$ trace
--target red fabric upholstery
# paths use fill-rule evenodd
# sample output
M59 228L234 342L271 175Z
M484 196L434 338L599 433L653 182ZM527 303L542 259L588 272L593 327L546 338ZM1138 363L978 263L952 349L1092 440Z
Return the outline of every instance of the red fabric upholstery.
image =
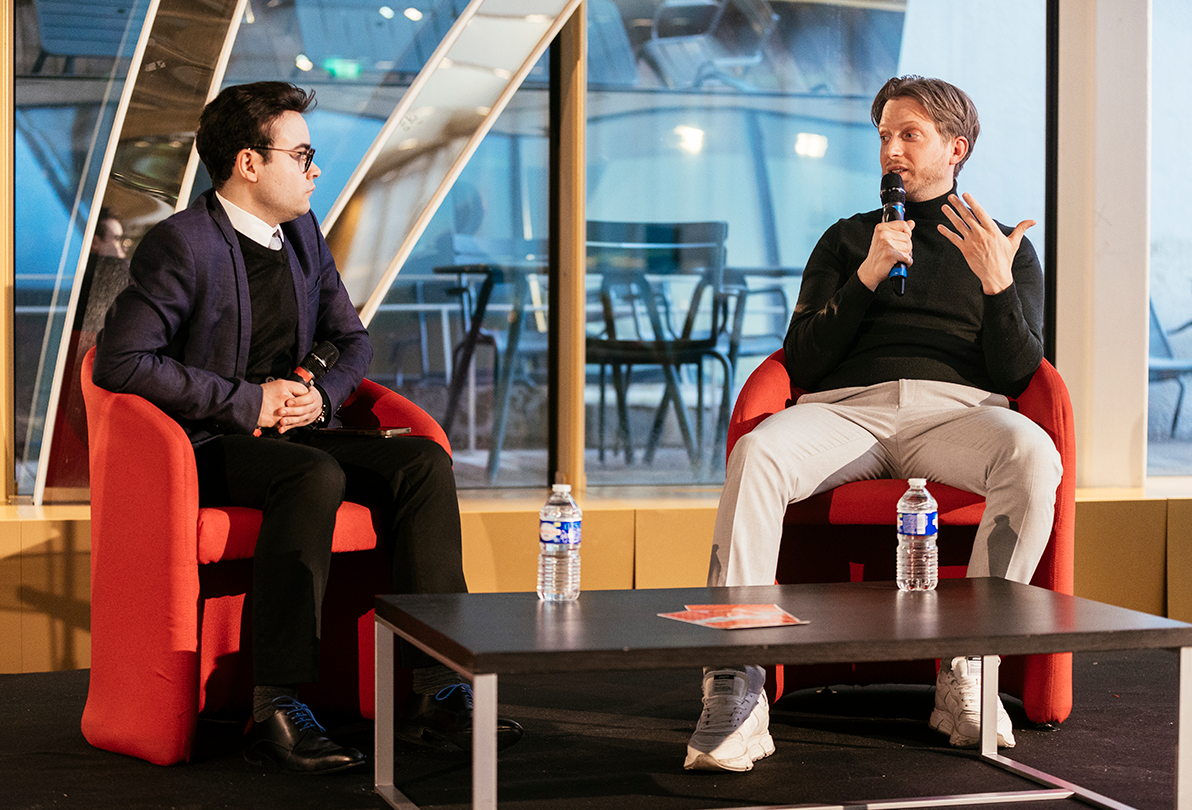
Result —
M142 397L108 392L92 384L93 349L84 358L81 374L90 442L92 564L92 652L89 691L81 725L85 737L94 746L165 765L190 759L199 714L232 709L245 714L251 699L250 616L245 604L251 581L251 560L261 519L260 511L242 508L199 508L197 476L191 444L179 425ZM324 606L319 684L302 690L304 699L321 708L373 714L372 606L374 595L389 590L390 562L378 543L368 508L345 502L338 514L333 542L334 558ZM400 395L366 379L339 413L352 426L412 426L414 434L433 438L451 453L445 433L431 417Z
M905 481L876 480L850 483L791 506L787 511L776 579L783 583L894 579L893 531L897 501L905 489ZM1050 541L1031 584L1068 594L1073 592L1075 489L1075 440L1071 404L1066 386L1054 367L1045 360L1015 404L1018 410L1043 427L1055 442L1065 470L1056 496L1056 512ZM1001 690L1022 698L1027 715L1035 723L1061 723L1072 711L1071 658L1070 653L1005 658L1000 673ZM784 690L837 683L934 682L935 662L906 662L885 664L775 668L768 680L771 699L777 699ZM763 361L746 382L736 402L729 429L727 449L769 415L785 408L802 392L792 390L781 349ZM929 487L939 503L941 576L964 576L975 530L985 507L980 496L937 483Z

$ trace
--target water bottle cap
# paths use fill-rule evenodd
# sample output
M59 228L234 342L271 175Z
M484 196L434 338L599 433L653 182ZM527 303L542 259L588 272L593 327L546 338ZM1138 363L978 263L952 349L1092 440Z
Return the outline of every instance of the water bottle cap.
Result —
M569 493L571 490L571 484L552 484L552 491L556 492L560 492Z
M913 487L925 487L928 479L922 478L909 478L908 481L909 485Z

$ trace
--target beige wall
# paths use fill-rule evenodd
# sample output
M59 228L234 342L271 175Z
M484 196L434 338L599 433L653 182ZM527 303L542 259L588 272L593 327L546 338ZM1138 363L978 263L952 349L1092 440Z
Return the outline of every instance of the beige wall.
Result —
M90 663L90 522L88 506L56 507L51 511L31 507L0 507L0 673L51 671L88 667Z

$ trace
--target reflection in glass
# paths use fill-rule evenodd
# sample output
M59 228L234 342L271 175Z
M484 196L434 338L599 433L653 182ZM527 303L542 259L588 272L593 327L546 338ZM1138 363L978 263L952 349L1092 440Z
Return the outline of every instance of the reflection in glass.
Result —
M725 271L716 294L727 311L720 352L731 355L729 399L759 361L781 347L804 261L825 228L837 218L874 207L876 200L876 140L868 118L869 100L897 67L905 14L887 4L878 9L828 4L771 4L762 0L668 1L654 4L651 19L634 13L628 3L618 3L641 80L634 88L593 88L589 98L588 155L588 220L683 222L713 221L727 223ZM588 484L717 483L723 480L724 441L717 433L715 445L701 449L701 464L692 463L681 420L672 412L665 421L653 464L625 463L637 450L620 438L612 449L600 435L600 402L608 399L604 367L588 366L588 445L596 450L587 466ZM650 437L660 404L673 399L664 366L634 368L625 389L628 412L616 418L622 435ZM706 363L700 376L699 367L679 369L691 421L715 424L723 407L724 374L717 363ZM672 282L662 292L674 320L682 324L690 294Z

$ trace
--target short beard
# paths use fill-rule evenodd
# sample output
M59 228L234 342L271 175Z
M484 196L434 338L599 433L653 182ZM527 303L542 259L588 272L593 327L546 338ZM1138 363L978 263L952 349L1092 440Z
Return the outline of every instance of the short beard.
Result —
M946 178L949 182L949 190L955 186L955 174L951 172L950 176L943 174L936 176L925 176L921 175L915 179L922 182L916 182L914 189L907 189L907 202L921 203L940 195L922 191L926 187L934 187L938 184L942 186L942 181Z

